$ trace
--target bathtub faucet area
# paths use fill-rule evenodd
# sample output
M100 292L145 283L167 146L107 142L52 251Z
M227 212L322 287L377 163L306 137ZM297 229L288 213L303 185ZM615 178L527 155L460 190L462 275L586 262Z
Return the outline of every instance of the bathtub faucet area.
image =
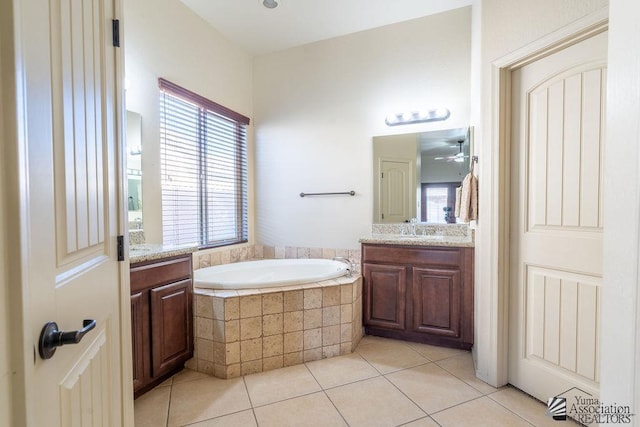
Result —
M334 257L333 260L336 261L342 262L346 264L347 264L348 277L352 277L354 270L354 265L353 265L352 261L347 258L343 257Z

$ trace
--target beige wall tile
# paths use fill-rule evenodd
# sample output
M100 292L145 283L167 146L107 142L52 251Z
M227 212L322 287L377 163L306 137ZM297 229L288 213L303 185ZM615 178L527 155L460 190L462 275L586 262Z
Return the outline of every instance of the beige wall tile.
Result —
M225 316L225 300L224 298L214 297L210 297L212 306L213 314L212 318L220 320L224 320Z
M213 339L213 341L220 342L224 342L226 341L225 334L225 324L226 322L222 320L212 320L212 337L208 339ZM205 338L207 337L202 337Z
M303 352L304 351L299 351L297 352L289 353L285 353L283 359L283 364L285 367L290 366L296 365L304 363Z
M275 248L275 259L284 259L285 257L285 247L277 246Z
M336 249L336 256L339 257L349 258L349 250L347 249Z
M348 285L344 285L340 286L341 292L341 304L351 304L353 301L353 286L350 284L346 284Z
M325 346L322 348L323 352L323 358L328 358L338 356L340 355L340 344L336 344L336 345Z
M327 248L323 248L322 251L322 258L328 259L332 259L336 256L336 252L335 249Z
M353 349L352 342L346 342L340 344L340 354L343 355L349 354L352 353Z
M208 375L215 375L215 368L214 363L209 361L199 360L197 366L197 371Z
M304 363L322 359L322 347L308 350L304 350L303 355Z
M224 320L232 320L239 319L240 317L239 300L241 299L238 297L234 297L230 298L225 298L224 307Z
M221 264L221 256L219 252L212 252L214 253L210 253L211 264L212 266Z
M212 297L208 296L200 295L195 295L195 299L196 303L195 312L196 316L208 318L213 318L213 314Z
M322 346L322 328L316 328L318 329L304 330L304 348L305 350L309 349L318 348Z
M240 341L240 320L231 320L225 322L225 342L229 343L230 342Z
M284 312L284 318L283 322L284 326L283 329L284 333L303 330L303 325L304 313L301 309L300 311Z
M285 247L285 258L290 259L295 259L297 256L297 248L295 247Z
M246 340L240 341L240 357L242 363L253 360L262 359L262 338L255 338L257 339Z
M353 305L351 304L344 304L340 306L341 312L340 319L340 323L351 323L353 319Z
M284 366L283 355L278 355L280 356L267 357L263 359L263 372L266 371L282 368Z
M304 330L314 329L322 327L323 313L322 309L318 308L314 309L304 310Z
M303 290L296 290L294 291L286 291L283 296L284 300L284 312L288 312L301 310L304 308L303 299Z
M197 265L201 268L205 268L211 266L211 262L210 255L208 254L199 254L198 258L198 262Z
M257 373L262 372L262 360L254 360L256 361L242 362L241 365L241 373L243 376Z
M322 288L323 299L322 303L323 307L340 305L341 297L341 290L340 286L330 286L328 287Z
M303 331L298 331L296 332L284 333L284 338L283 349L284 353L289 353L302 351L304 347L303 346Z
M341 316L341 305L334 305L336 306L324 307L322 310L322 326L329 326L336 325L340 324Z
M245 340L261 337L262 335L262 316L258 316L256 317L244 318L240 319L240 339L244 341Z
M309 258L315 259L319 259L322 258L322 248L310 248Z
M214 371L213 375L218 378L223 378L223 379L227 378L226 375L226 365L216 364L214 366Z
M264 246L263 249L263 253L262 258L267 259L271 259L275 258L275 248L271 246Z
M336 325L332 326L322 327L322 345L325 346L340 344L340 325Z
M262 328L263 336L269 336L278 334L282 336L283 330L283 313L265 315L262 317L263 321L263 326Z
M228 366L232 364L239 363L240 361L240 340L232 343L227 343L225 347L226 351L225 364Z
M214 342L213 345L213 362L216 364L222 364L222 365L226 364L226 344L221 342Z
M241 373L241 369L240 362L236 364L228 365L226 368L226 377L227 379L239 377Z
M220 252L220 263L223 264L228 264L231 262L230 259L230 251L226 250Z
M270 293L262 295L262 314L265 315L279 313L283 312L283 292L278 292L276 293Z
M308 259L310 256L310 248L306 247L300 247L296 248L296 258L303 259Z
M214 320L202 317L195 317L195 338L202 338L212 340L214 339L214 328L213 330Z
M185 363L185 368L188 369L197 371L198 370L197 363L198 361L195 355Z
M240 318L254 317L262 315L262 299L261 295L254 295L248 296L240 297Z
M210 361L213 362L214 360L214 354L213 341L200 338L195 339L195 345L199 361L200 360Z
M315 289L306 289L302 292L304 292L304 309L322 308L322 288L317 288Z
M353 338L353 330L352 323L347 323L345 324L341 324L340 341L342 343L347 342L351 342Z
M281 355L283 354L283 335L281 334L279 335L275 335L263 338L263 352L262 357L264 358Z
M264 246L262 245L254 245L254 258L259 259L265 258L264 257Z

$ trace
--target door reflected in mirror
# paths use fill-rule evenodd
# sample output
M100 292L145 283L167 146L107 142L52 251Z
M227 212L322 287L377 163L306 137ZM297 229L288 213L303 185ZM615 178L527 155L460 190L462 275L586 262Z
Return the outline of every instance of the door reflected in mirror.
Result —
M143 229L142 201L142 154L141 115L135 112L127 111L127 132L126 137L128 190L128 215L129 229Z
M421 222L438 223L455 223L455 191L469 170L472 137L470 127L398 135L378 136L373 138L374 200L374 223L389 223L408 222L412 218L417 218Z

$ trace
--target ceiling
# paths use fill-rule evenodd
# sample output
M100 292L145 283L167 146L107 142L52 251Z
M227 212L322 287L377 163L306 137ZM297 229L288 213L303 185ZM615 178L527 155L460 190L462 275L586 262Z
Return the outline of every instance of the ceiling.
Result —
M273 9L268 9L262 5L262 0L180 0L187 6L209 23L228 39L252 55L260 55L377 27L413 19L470 5L472 0L283 0L278 0L279 6Z

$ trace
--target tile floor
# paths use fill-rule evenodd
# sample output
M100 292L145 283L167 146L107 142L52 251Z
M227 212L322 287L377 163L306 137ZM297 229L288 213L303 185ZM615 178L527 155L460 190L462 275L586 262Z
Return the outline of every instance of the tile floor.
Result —
M545 414L546 406L514 388L493 388L475 377L470 352L368 336L363 338L355 352L351 354L227 380L215 378L190 370L184 370L135 401L135 426L228 426L233 427L256 426L322 426L422 426L559 426Z

